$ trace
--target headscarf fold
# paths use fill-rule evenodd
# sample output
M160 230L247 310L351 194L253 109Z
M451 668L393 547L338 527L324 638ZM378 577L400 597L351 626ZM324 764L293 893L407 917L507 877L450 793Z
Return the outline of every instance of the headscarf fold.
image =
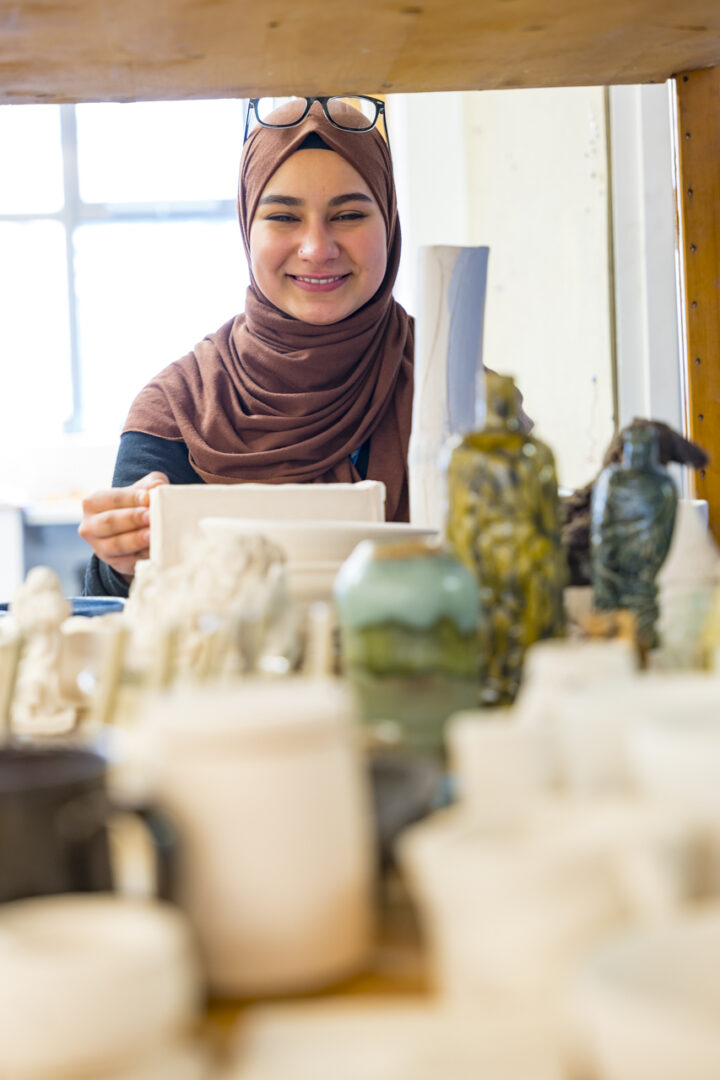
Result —
M386 515L389 520L408 520L407 456L412 410L413 366L413 321L391 295L399 263L401 241L391 163L387 145L378 131L358 132L339 130L327 121L318 102L313 104L303 123L287 129L257 127L247 140L242 157L238 206L243 243L250 262L249 231L261 195L273 174L313 131L355 168L369 186L384 218L387 238L387 268L381 287L365 305L338 323L324 325L307 324L284 313L267 300L251 277L244 312L201 341L190 354L163 369L135 398L123 430L137 431L187 443L191 467L208 483L350 482L360 478L349 456L369 440L368 478L382 480L387 488Z

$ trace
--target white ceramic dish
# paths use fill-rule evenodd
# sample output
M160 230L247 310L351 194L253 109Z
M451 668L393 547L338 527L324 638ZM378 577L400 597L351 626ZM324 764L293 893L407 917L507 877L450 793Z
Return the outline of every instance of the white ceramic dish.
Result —
M245 1013L237 1042L237 1061L225 1080L437 1080L441 1077L456 1080L562 1080L562 1073L552 1019L537 1006L532 1013L502 1012L489 1000L481 1011L450 1011L434 1003L396 995L347 1001L341 999L254 1008Z
M209 517L273 520L290 520L302 517L315 521L327 520L383 522L385 515L385 485L379 481L368 480L355 483L327 484L296 484L162 485L151 491L150 504L151 534L150 556L154 564L165 567L181 562L185 543L198 533L201 519Z
M201 988L190 930L181 913L169 905L100 894L75 894L18 901L0 907L0 1076L49 1080L100 1073L112 1063L117 1070L179 1036L195 1018Z
M285 550L290 568L297 563L342 563L360 542L367 539L382 541L403 541L438 536L435 530L409 524L377 521L298 520L278 520L238 518L220 518L206 517L200 523L201 530L207 535L234 533L241 536L260 533Z
M583 963L571 989L569 1006L575 1029L575 1041L597 1080L717 1080L720 1075L720 907L697 911L647 929L627 933L601 946Z

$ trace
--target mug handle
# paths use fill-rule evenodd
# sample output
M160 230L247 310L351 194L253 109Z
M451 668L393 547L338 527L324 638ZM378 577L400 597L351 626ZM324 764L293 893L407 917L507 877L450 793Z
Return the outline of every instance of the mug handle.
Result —
M114 818L128 816L139 821L150 840L155 856L155 894L158 899L173 902L177 901L178 869L180 842L178 831L172 819L165 810L150 802L134 802L115 798L109 804L106 825L111 826Z

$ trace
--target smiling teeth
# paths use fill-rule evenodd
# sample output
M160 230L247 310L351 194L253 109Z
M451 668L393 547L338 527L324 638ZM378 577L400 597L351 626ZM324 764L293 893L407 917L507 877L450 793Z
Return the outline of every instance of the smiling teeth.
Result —
M333 277L316 278L296 275L297 280L313 284L323 284L332 283L340 280L346 275L340 275Z

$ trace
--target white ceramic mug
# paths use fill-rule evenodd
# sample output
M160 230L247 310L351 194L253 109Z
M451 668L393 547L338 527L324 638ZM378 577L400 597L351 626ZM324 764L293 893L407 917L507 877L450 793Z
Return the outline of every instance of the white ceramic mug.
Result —
M171 693L148 704L146 719L155 728L158 742L157 795L178 824L182 846L180 897L198 932L212 990L223 995L259 995L309 989L334 982L355 970L365 959L370 940L375 857L370 796L366 772L359 748L350 700L343 686L329 679L289 678L238 681L235 685Z

